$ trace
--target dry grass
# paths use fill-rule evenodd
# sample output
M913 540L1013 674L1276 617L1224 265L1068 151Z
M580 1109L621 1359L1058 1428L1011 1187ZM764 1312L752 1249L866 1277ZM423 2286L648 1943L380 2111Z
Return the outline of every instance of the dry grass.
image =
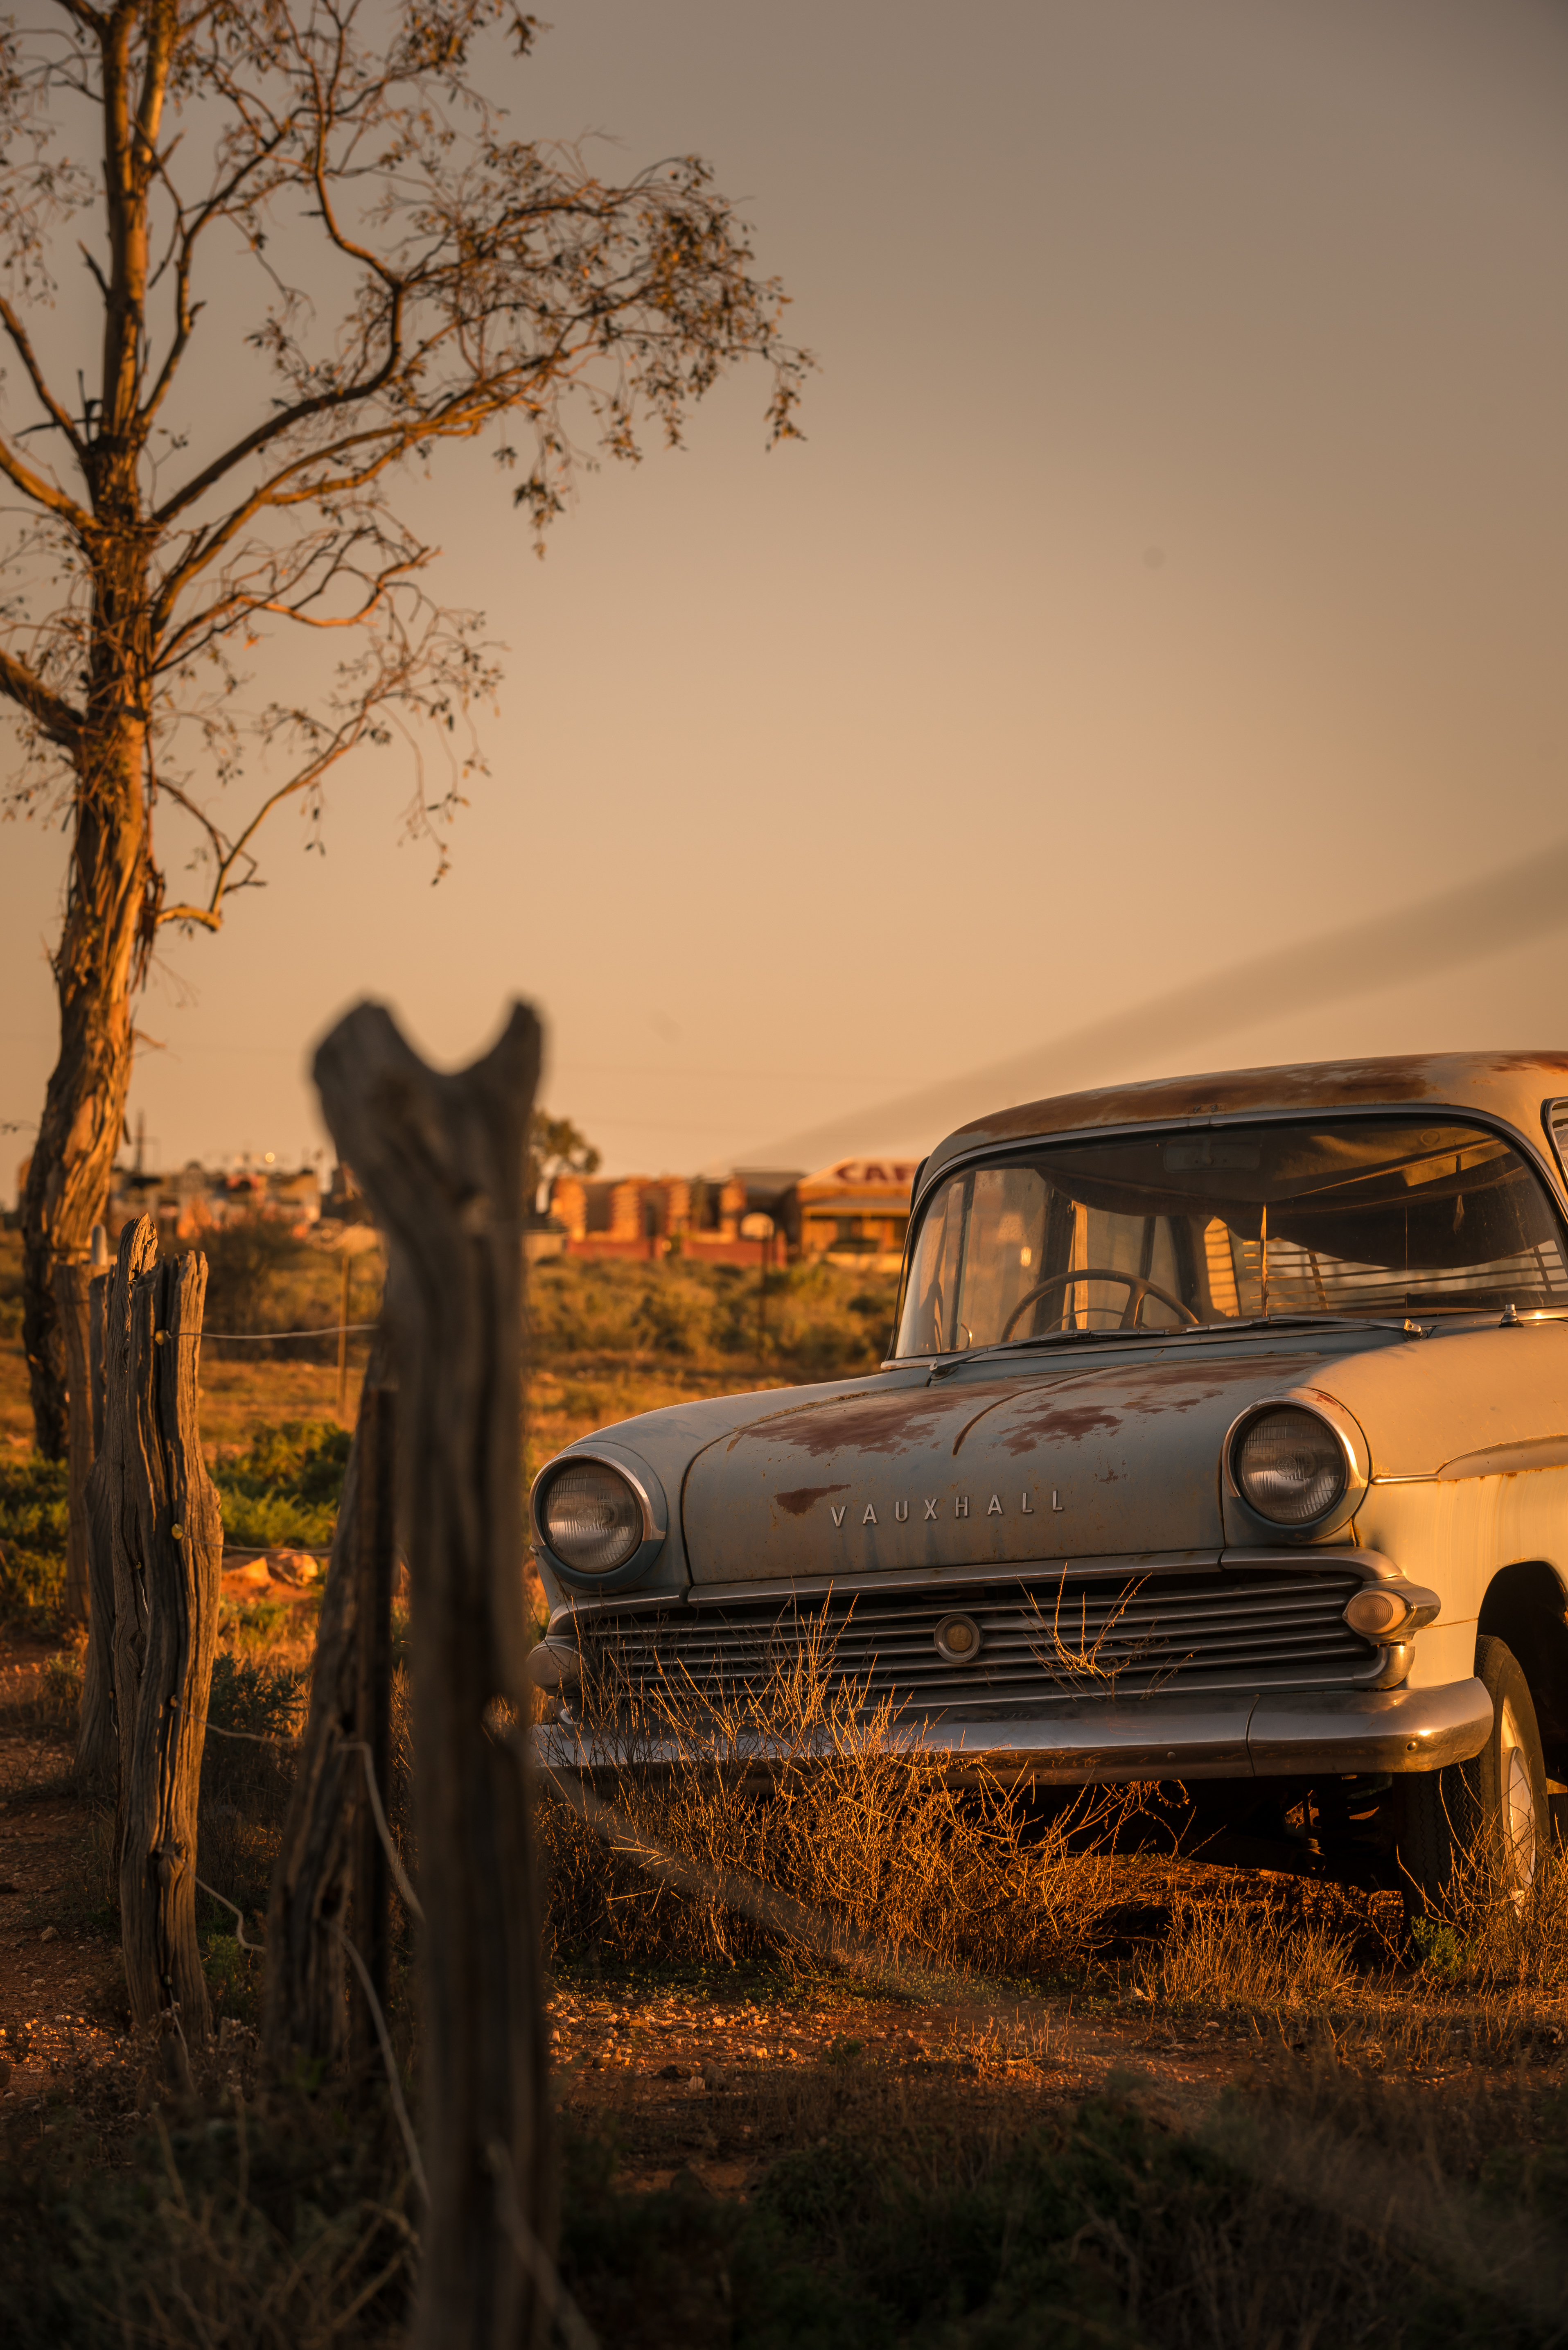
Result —
M798 1905L826 1926L828 1944L849 1956L857 1945L905 1967L1053 1977L1084 1962L1114 1890L1114 1830L1138 1801L1137 1790L1090 1790L1046 1823L1032 1819L1023 1801L984 1773L962 1791L946 1784L940 1766L906 1750L890 1703L868 1707L856 1686L835 1680L830 1654L818 1635L780 1658L742 1697L713 1706L692 1688L666 1688L656 1712L630 1692L613 1659L600 1654L587 1711L594 1790L631 1833L611 1850L556 1796L541 1804L540 1830L548 1859L550 1931L561 1954L587 1946L623 1965L661 1958L730 1960L804 1950L787 1905ZM685 1886L652 1873L625 1845L639 1839L649 1852L676 1856L691 1872ZM733 1898L734 1880L784 1903Z
M1303 1918L1280 1897L1256 1898L1229 1888L1204 1900L1187 1898L1179 1903L1164 1942L1134 1968L1133 1996L1179 2012L1237 2009L1274 2012L1316 2007L1345 1998L1356 1977L1350 1938L1321 1918Z
M373 2106L362 2106L349 2129L342 2108L287 2088L259 2094L250 2034L230 2033L222 2053L196 2064L196 2099L139 2121L140 2052L113 2075L76 2082L73 2102L57 2105L52 2131L30 2142L10 2129L0 2165L0 2272L8 2341L19 2350L138 2343L163 2350L357 2350L403 2342L418 2256L414 2201L395 2137ZM103 2131L117 2144L119 2161L93 2160L93 2137Z
M1521 1898L1500 1883L1479 1857L1468 1857L1445 1898L1414 1924L1413 1939L1428 1979L1487 1992L1527 1990L1548 1994L1568 1994L1568 1851L1553 1846L1540 1854L1529 1891Z

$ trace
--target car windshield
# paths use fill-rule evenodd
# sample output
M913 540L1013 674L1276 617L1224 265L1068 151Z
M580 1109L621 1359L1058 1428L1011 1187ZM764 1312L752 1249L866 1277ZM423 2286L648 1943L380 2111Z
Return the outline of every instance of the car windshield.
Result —
M901 1303L897 1353L950 1352L1073 1330L1165 1329L1274 1315L1376 1315L1515 1306L1521 1309L1568 1305L1561 1225L1541 1180L1521 1156L1495 1135L1464 1124L1417 1119L1351 1119L1155 1133L1100 1141L1036 1145L956 1172L935 1190L921 1214Z

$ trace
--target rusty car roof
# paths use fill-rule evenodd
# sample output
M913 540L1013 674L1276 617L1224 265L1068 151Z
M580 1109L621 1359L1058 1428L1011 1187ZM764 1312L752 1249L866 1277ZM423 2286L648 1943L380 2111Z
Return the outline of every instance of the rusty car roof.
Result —
M1433 1103L1477 1111L1504 1121L1538 1143L1542 1139L1542 1113L1544 1102L1568 1093L1568 1051L1472 1052L1349 1059L1165 1078L1068 1094L998 1110L959 1128L936 1147L926 1165L922 1191L940 1166L980 1147L1103 1127L1114 1128L1147 1121Z

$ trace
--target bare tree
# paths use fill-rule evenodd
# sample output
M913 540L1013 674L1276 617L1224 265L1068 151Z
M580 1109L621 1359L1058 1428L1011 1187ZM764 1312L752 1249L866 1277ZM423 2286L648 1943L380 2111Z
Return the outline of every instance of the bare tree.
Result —
M257 827L287 799L319 819L325 779L353 751L403 739L417 757L410 828L432 836L479 761L468 718L498 676L481 616L437 604L425 582L434 551L392 506L393 487L443 442L486 435L536 536L561 509L575 458L574 415L595 450L633 459L648 422L678 442L687 411L732 361L756 355L771 369L770 435L788 437L806 359L783 338L780 287L753 276L747 235L700 160L680 157L609 184L574 149L511 140L493 96L535 38L535 20L495 0L43 0L28 24L0 26L0 322L15 363L0 391L0 469L13 492L0 670L28 755L12 800L69 818L70 866L56 969L62 1035L25 1194L26 1336L38 1443L57 1456L66 1443L65 1381L51 1274L84 1253L120 1136L134 1042L131 1003L166 923L218 930L234 892L257 884ZM91 297L56 313L53 261L79 251ZM154 821L184 828L190 879L171 891ZM253 700L244 663L267 639L287 681ZM445 775L427 775L417 745L429 732L444 746Z

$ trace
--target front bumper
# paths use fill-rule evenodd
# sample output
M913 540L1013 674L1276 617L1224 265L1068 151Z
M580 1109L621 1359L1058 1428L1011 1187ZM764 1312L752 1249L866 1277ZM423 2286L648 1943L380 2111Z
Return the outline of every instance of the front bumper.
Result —
M1064 1785L1172 1780L1278 1778L1428 1772L1478 1754L1492 1728L1492 1700L1479 1679L1429 1688L1238 1694L1206 1699L1159 1696L1064 1703L1035 1717L898 1723L889 1731L893 1742L913 1754L945 1761L950 1782L984 1775L1007 1783ZM699 1744L640 1732L619 1752L614 1738L559 1721L534 1731L534 1754L542 1767L589 1773L623 1769L666 1770L679 1762L709 1760ZM763 1772L784 1756L774 1742L760 1739L724 1747L724 1759Z

